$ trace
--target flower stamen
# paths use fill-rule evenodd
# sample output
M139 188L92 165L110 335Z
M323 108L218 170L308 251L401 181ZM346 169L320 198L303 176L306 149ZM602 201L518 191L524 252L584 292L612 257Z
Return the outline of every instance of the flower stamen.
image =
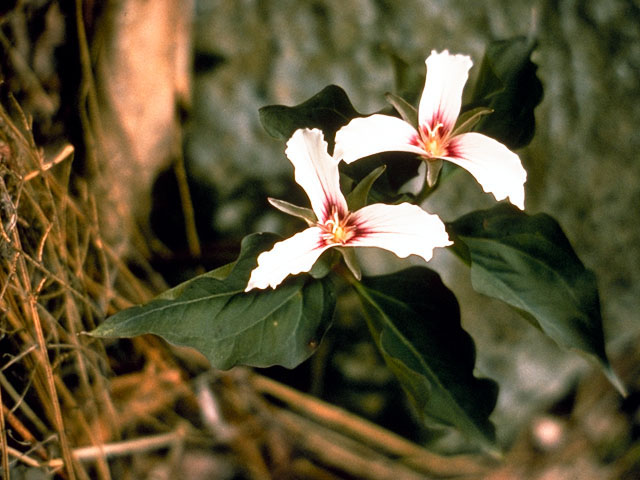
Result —
M423 147L430 158L438 158L447 154L447 141L446 134L439 130L443 129L444 126L440 121L432 127L428 124L424 125L422 129L422 139Z
M342 218L338 211L334 210L333 211L330 217L322 223L318 224L323 231L322 238L327 244L338 244L345 245L355 234L355 225L350 225L350 213L348 213Z

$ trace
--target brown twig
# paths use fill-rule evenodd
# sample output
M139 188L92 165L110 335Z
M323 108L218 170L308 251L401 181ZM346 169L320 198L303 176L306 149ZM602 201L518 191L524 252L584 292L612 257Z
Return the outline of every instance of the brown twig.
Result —
M44 434L49 430L40 419L27 402L23 401L26 394L26 388L23 394L19 394L7 379L2 372L6 366L6 364L0 371L0 389L4 388L14 402L14 405L11 410L12 412L19 409L34 426L40 434Z
M34 170L27 174L23 176L23 181L27 182L38 176L43 172L48 170L53 167L62 162L68 158L72 155L74 151L74 147L68 143L51 161L42 164L38 170Z
M76 478L74 471L70 446L65 431L64 422L55 384L54 376L52 368L48 358L46 343L36 306L36 299L31 295L28 301L31 312L31 316L36 335L36 339L39 347L36 351L38 355L38 364L43 368L54 414L55 425L58 435L63 457L66 463L65 468L70 479L73 480Z
M9 463L8 456L9 456L5 423L5 416L4 411L6 407L3 402L2 393L2 388L0 385L0 403L4 409L0 415L0 443L2 463L3 478L8 479L10 478Z
M190 254L195 258L201 257L201 248L196 226L194 209L183 155L181 141L179 137L176 141L177 146L174 148L177 157L174 163L174 172L176 176L182 209L184 217L184 225Z
M85 462L90 461L94 461L100 458L111 458L121 456L129 456L134 454L147 452L170 447L185 441L186 437L186 429L184 425L180 425L174 431L167 433L138 438L137 439L111 443L102 445L77 448L71 451L72 456L76 460ZM62 458L56 458L41 462L8 446L7 450L8 454L27 465L34 467L47 467L56 470L64 467L68 462Z
M6 405L2 404L2 410L3 424L5 419L11 426L22 438L26 443L36 446L35 450L41 458L46 459L47 455L46 451L41 447L38 446L38 440L31 432L13 413ZM6 436L5 441L6 443Z
M249 378L252 386L258 391L275 398L285 403L292 409L304 415L325 426L344 433L355 439L376 449L399 458L401 462L424 471L439 475L465 475L478 474L488 468L476 457L462 455L453 457L437 455L406 439L377 425L349 412L268 378L257 374L252 374Z
M296 447L315 458L323 464L338 469L363 480L425 480L429 478L425 474L384 455L375 449L366 446L362 443L284 409L279 409L274 412L277 419L287 431L289 435L295 439Z
M100 120L97 94L92 67L91 57L84 22L82 10L83 5L82 0L75 0L75 22L77 30L77 36L79 48L80 64L82 71L82 75L80 91L85 96L87 103L87 108L80 108L80 115L83 126L83 131L87 145L87 158L91 172L95 175L98 171L96 155L98 151L104 152L104 144L102 132L102 125Z
M11 447L7 447L7 453L21 461L27 465L36 468L43 466L41 462ZM8 476L5 478L9 478Z

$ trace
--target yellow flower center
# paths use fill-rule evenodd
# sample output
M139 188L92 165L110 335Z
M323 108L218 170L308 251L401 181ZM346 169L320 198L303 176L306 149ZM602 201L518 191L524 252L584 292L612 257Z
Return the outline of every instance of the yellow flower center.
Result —
M349 213L342 219L337 211L333 211L332 216L323 223L319 225L323 232L322 237L328 244L338 244L345 245L355 234L355 226L349 224L349 219L350 215Z
M423 126L422 131L422 135L423 147L430 158L439 158L446 155L448 142L446 137L447 136L438 131L443 127L443 123L438 123L432 128L428 125Z

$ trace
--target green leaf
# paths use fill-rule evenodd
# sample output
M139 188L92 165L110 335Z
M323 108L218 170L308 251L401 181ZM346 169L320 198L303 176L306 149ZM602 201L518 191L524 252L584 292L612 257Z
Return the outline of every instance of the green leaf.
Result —
M323 130L326 140L332 145L336 131L346 124L352 119L361 115L354 108L344 90L334 85L329 85L317 94L299 105L291 107L280 105L272 105L263 107L259 110L260 120L266 131L275 138L285 140L289 139L296 130L302 128L318 128Z
M452 426L488 450L494 450L495 432L492 424L488 418L495 406L497 395L497 384L491 380L476 378L473 374L475 359L475 347L472 339L461 327L458 303L454 295L442 282L438 274L425 267L413 267L388 275L363 278L362 282L354 284L365 310L372 335L388 366L397 377L420 414L445 425Z
M358 184L362 182L370 173L385 165L386 168L372 185L368 195L370 203L398 203L404 201L413 201L408 194L398 194L398 190L408 181L418 175L418 168L422 160L415 154L404 152L384 152L363 158L349 164L340 164L341 172Z
M307 208L298 206L282 200L269 197L268 200L271 205L281 211L285 213L302 219L306 221L308 225L312 225L318 222L315 214L312 209Z
M368 196L372 187L375 182L386 169L386 165L381 165L369 173L363 180L359 182L347 196L346 200L350 211L355 211L367 205Z
M357 257L355 253L355 249L347 247L346 248L338 247L335 249L341 254L346 266L356 280L361 280L362 274Z
M526 146L533 137L535 129L534 109L541 102L543 91L542 85L536 75L537 66L529 59L536 45L534 40L524 37L518 37L510 39L492 42L488 47L481 64L472 102L467 108L481 106L493 109L493 113L482 118L477 125L476 130L502 142L512 149L516 149Z
M292 368L311 356L331 322L335 305L335 296L330 279L316 281L305 275L293 276L276 289L244 291L251 271L256 265L256 258L261 252L269 249L278 238L272 234L253 234L242 241L241 253L226 277L220 278L229 268L218 269L188 281L146 304L124 310L110 317L90 334L99 337L131 337L149 333L159 335L171 343L195 348L204 354L214 368L227 369L240 364L262 367L277 365Z
M313 278L318 280L323 278L333 271L334 265L338 262L340 257L338 253L335 248L331 248L323 252L313 265L309 273Z
M485 107L477 107L461 113L457 120L453 131L451 134L452 137L464 133L471 131L476 124L480 121L483 116L490 114L494 111Z
M611 368L605 350L600 303L595 276L580 261L558 223L551 217L545 214L529 215L510 205L501 204L491 209L473 212L447 225L448 232L461 256L471 263L471 280L474 289L483 294L499 299L525 313L527 320L533 318L541 330L561 346L583 352L595 358L615 387L624 393L624 388Z
M384 95L387 100L395 109L401 116L403 120L411 125L418 130L418 113L415 107L414 107L401 97L388 92Z

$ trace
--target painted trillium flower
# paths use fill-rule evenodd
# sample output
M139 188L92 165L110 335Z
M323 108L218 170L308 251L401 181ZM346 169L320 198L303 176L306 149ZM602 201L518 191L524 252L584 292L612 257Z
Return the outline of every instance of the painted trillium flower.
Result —
M397 205L373 204L350 212L339 185L338 162L327 153L327 144L320 130L301 129L296 131L287 143L286 154L294 166L296 182L303 187L309 198L316 218L308 221L309 227L289 238L275 244L271 250L260 254L257 259L258 265L252 272L245 292L257 288L277 287L287 276L309 271L323 252L331 247L379 247L390 251L403 258L413 254L420 256L427 261L431 259L433 249L451 244L443 223L437 215L429 214L417 206L406 203Z
M418 128L398 118L379 114L354 119L336 133L335 158L350 163L360 158L384 151L402 151L416 153L427 161L428 168L429 184L435 183L441 160L449 161L463 168L473 175L485 192L492 193L498 201L507 198L520 209L524 209L524 184L526 180L526 173L518 156L501 143L482 134L473 132L453 135L453 130L461 108L462 92L473 62L467 55L452 55L446 50L441 53L434 52L426 59L427 71L425 84L418 110ZM431 174L435 169L436 175Z

